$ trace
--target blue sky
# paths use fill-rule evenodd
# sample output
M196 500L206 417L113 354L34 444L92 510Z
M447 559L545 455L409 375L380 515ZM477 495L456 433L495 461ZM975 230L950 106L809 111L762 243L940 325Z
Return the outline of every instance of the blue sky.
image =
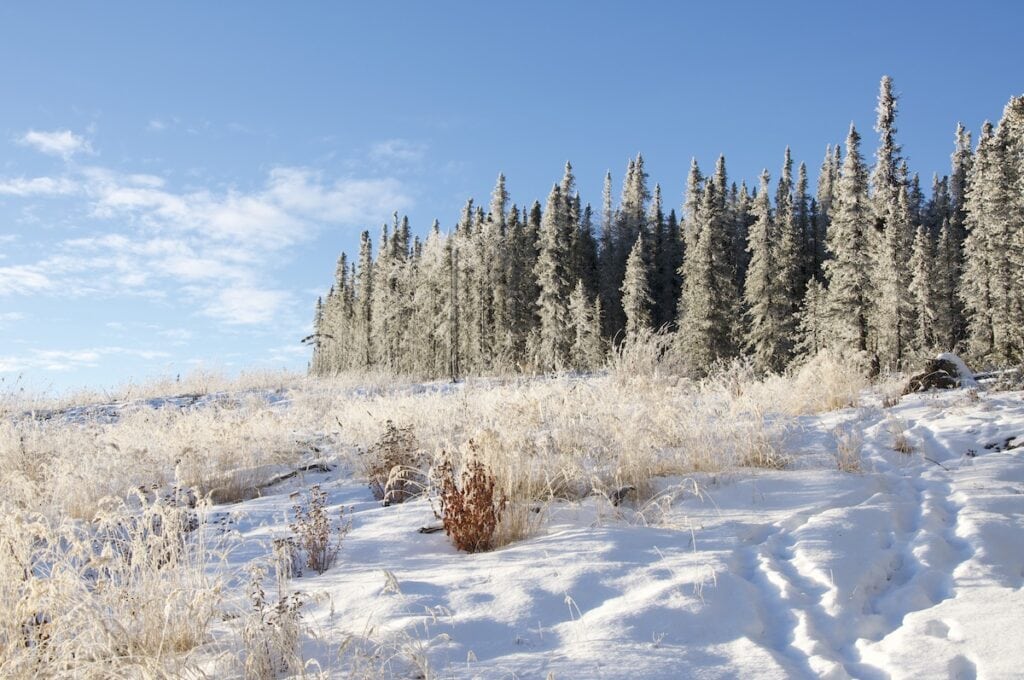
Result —
M361 228L375 234L394 209L408 214L420 234L435 216L448 228L467 197L486 200L498 171L505 172L515 202L542 200L568 158L573 162L584 201L598 203L606 169L619 181L629 156L644 152L652 182L661 182L669 206L679 206L691 156L707 168L724 152L732 178L753 180L764 165L776 174L786 145L816 173L826 144L842 141L851 119L861 128L868 157L874 149L873 113L879 78L889 73L900 95L899 142L928 187L932 171L946 172L957 120L976 131L985 118L996 119L1009 96L1024 92L1021 3L887 3L452 2L336 3L203 2L3 3L0 13L0 377L39 389L109 386L203 367L231 372L246 368L304 368L308 355L298 340L308 331L313 301L330 283L339 251L354 251Z

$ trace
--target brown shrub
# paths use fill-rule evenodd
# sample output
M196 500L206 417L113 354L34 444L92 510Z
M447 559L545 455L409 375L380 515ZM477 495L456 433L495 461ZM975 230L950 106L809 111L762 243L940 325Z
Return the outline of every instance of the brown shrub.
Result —
M451 458L444 455L437 471L440 494L441 512L444 528L457 549L471 553L485 551L491 548L495 531L507 504L507 498L502 494L495 494L496 479L487 466L473 456L467 463L458 484ZM469 444L471 452L477 451L472 440Z

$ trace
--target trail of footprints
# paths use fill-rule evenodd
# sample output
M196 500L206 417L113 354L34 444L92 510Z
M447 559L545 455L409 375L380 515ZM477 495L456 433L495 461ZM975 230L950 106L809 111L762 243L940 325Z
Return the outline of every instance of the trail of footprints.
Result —
M850 555L847 559L880 557L883 568L867 568L860 584L829 583L800 550L801 533L818 514L801 514L771 526L737 552L739 573L759 591L764 634L761 641L784 662L795 677L823 677L888 678L884 671L861 662L857 640L879 641L902 625L906 614L930 608L953 595L953 570L972 555L971 547L956 534L960 506L952 499L950 486L941 473L920 466L905 471L906 477L889 476L892 486L851 507L851 511L883 508L892 512L893 526L890 535L880 537L876 555ZM947 670L950 677L974 678L974 664L965 657L956 657ZM953 635L949 625L936 619L928 624L928 634L943 637Z

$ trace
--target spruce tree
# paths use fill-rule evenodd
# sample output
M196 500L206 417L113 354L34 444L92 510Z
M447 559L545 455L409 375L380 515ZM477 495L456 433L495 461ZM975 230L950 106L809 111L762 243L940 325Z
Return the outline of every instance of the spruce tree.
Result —
M889 234L891 230L905 229L909 223L909 217L899 214L900 187L906 184L901 169L900 146L895 142L896 128L897 101L890 76L884 76L881 81L877 109L876 131L879 135L879 146L876 152L876 162L871 175L871 197L875 227L869 231L868 239L872 284L876 290L885 290L886 278L894 275L890 271L892 259L906 256L891 249L910 244L906 234ZM901 359L899 342L893 342L893 328L905 320L895 315L899 307L894 300L877 300L870 296L865 301L868 307L870 348L883 363L892 367L897 366ZM886 348L879 346L887 342Z
M601 336L599 313L594 304L589 301L582 280L578 280L569 299L569 311L572 339L570 350L570 364L576 371L589 371L599 368L604 361L603 344Z
M773 267L772 276L777 286L775 300L780 309L777 321L780 357L779 361L786 364L791 355L797 339L797 320L803 293L801 288L802 252L802 236L799 231L793 204L792 161L789 146L784 152L784 162L776 194L776 237L772 241L774 252L772 258Z
M943 221L936 244L932 267L933 277L933 297L935 308L935 318L933 336L935 346L945 351L954 351L960 336L958 331L961 318L961 302L958 296L959 274L959 245L954 241L949 218Z
M635 243L628 256L625 274L621 290L623 307L626 318L625 337L627 341L636 337L651 328L651 315L650 311L652 300L650 293L648 267L644 255L643 234L639 234Z
M618 260L617 245L615 237L615 228L616 218L613 210L612 199L612 180L610 171L605 174L602 198L602 216L599 255L599 292L602 305L606 311L605 317L602 321L603 337L610 338L615 332L615 311L619 307L618 298L618 284L615 279L615 271Z
M813 227L811 216L810 198L808 192L809 183L806 164L801 162L798 169L798 177L795 189L793 205L796 232L800 245L800 270L797 287L798 295L798 303L793 309L797 309L802 302L803 293L809 280L814 277L819 264L816 259L818 247L816 240L816 233Z
M768 190L770 177L766 169L760 176L760 187L754 202L752 211L756 220L749 231L748 248L751 256L744 291L748 319L746 345L759 371L780 371L785 365L787 356L786 341L782 325L783 317L790 312L784 306L780 298L782 282L777 275L775 255L778 232L772 213Z
M868 195L867 171L860 153L860 137L852 123L846 141L846 154L836 192L827 238L829 258L824 267L828 284L827 308L832 327L829 340L836 349L846 352L853 351L865 352L868 348L868 297L872 294L868 238L874 219Z
M539 288L537 307L540 324L536 359L538 367L547 371L559 371L569 365L568 354L570 343L568 324L568 300L570 292L568 279L569 229L569 218L559 185L555 184L550 192L542 218L539 239L540 248L535 273Z
M799 333L800 339L797 346L797 353L799 357L810 358L828 347L833 346L833 342L830 334L831 327L828 303L828 292L818 279L812 279L808 284L800 312Z
M677 341L680 349L696 374L705 373L717 360L732 357L735 351L734 328L738 303L729 254L731 244L723 213L723 204L718 195L718 182L708 181L703 189L695 242L686 252L683 268L686 276L680 307L679 331Z
M911 273L909 291L914 309L915 326L912 339L914 350L919 353L930 351L938 345L935 332L938 319L937 307L934 295L935 290L933 264L932 241L928 229L923 224L918 226L915 236L909 266Z

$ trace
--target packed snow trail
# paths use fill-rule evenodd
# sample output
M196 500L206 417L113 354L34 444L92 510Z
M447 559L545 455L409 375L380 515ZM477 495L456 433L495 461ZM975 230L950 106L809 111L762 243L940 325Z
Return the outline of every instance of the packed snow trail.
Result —
M293 579L292 586L308 595L304 618L314 633L303 650L332 675L374 658L378 672L403 678L425 673L458 678L728 678L1017 678L1024 661L1024 464L1024 407L1020 393L981 394L961 391L908 397L895 407L853 409L804 418L787 443L793 459L789 471L743 470L720 475L661 480L662 489L677 498L653 526L634 508L614 508L598 498L552 506L540 535L485 554L456 553L443 533L422 535L416 529L437 522L426 500L382 509L361 483L338 471L285 481L268 496L225 508L238 564L267 554L269 539L287 534L286 515L294 492L320 481L330 493L330 502L350 509L354 527L344 542L340 563L323 575ZM834 468L835 429L863 433L862 473L846 473ZM893 449L898 431L904 431L903 453ZM696 481L701 493L684 493Z

